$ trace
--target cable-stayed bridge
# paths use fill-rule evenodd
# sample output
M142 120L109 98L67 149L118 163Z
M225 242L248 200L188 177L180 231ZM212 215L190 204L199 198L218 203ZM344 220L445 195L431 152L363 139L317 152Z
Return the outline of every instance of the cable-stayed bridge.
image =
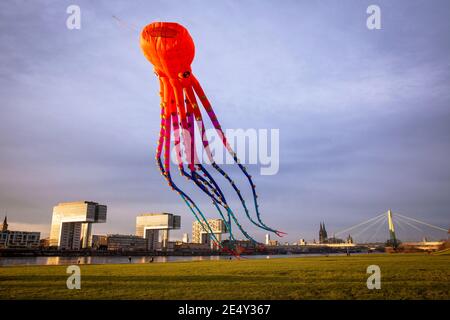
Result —
M449 229L433 225L424 221L389 210L388 211L364 221L334 233L334 239L351 236L354 242L359 244L382 243L388 242L391 245L395 246L401 243L405 244L424 245L437 245L437 242L448 239Z

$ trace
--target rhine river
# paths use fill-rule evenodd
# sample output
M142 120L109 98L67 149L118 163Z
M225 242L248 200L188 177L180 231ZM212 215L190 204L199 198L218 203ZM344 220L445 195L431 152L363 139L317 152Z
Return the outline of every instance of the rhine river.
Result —
M142 263L151 263L152 256L132 256L130 261L128 256L93 256L71 257L55 256L53 257L0 257L0 266L37 265L62 265L85 264L119 264ZM156 256L152 258L154 263L160 263L186 261L226 260L230 260L230 256ZM327 256L324 254L288 254L284 255L247 255L249 256L242 255L239 259L260 259L285 258L315 256ZM332 255L346 255L344 254L329 254Z

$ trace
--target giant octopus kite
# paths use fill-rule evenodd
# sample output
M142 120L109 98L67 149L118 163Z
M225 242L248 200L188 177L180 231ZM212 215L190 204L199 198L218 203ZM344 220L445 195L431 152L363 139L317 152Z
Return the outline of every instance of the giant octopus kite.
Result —
M224 194L212 176L198 160L195 145L195 122L200 132L204 149L213 168L228 181L238 196L248 219L258 227L281 236L283 232L271 228L264 224L260 217L255 188L252 178L238 159L236 154L230 146L214 112L199 82L193 74L191 67L195 52L195 47L189 32L181 24L166 22L155 22L145 26L140 35L140 45L145 56L154 65L154 71L159 80L160 86L161 108L161 126L159 139L157 147L156 161L162 174L172 189L178 192L202 226L204 230L219 247L221 246L205 216L193 200L173 182L170 171L170 140L173 127L175 151L180 173L199 187L212 201L225 223L231 241L235 240L232 231L233 222L247 239L257 244L255 240L244 230L228 204ZM251 186L257 221L251 217L246 204L240 191L234 182L215 161L211 153L199 104L197 102L197 96L205 110L228 153L233 157L234 161L246 177ZM182 159L180 145L182 139L183 143L187 171ZM160 158L164 149L164 165Z

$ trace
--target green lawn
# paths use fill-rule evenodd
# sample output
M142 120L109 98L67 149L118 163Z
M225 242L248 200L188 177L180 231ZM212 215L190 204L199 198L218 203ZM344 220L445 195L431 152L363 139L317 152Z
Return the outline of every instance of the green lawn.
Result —
M407 254L371 255L289 258L250 260L183 262L123 265L81 265L81 290L69 290L66 286L66 266L40 266L0 267L0 299L450 299L450 255ZM367 277L366 267L375 264L381 268L381 290L368 290L366 284Z

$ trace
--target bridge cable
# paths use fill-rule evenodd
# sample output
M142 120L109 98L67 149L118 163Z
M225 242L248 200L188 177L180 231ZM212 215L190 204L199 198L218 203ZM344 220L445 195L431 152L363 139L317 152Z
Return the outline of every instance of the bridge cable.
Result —
M373 226L377 224L377 223L385 218L384 214L379 216L378 216L376 220L371 222L373 222L368 225L363 229L357 233L356 232L355 237L357 237L362 233L366 231Z
M375 239L373 240L376 241L376 237L378 234L381 228L381 227L385 225L387 220L385 219L381 219L379 224L375 231L375 232L368 240L369 243L371 239Z
M345 229L338 232L334 233L336 235L340 234L345 233L360 226L364 225L378 219L380 217L386 215L386 213L383 213L379 215L373 218L372 218L360 223L353 226Z
M405 219L399 216L398 215L397 220L399 223L400 221L415 229L420 232L424 235L425 235L425 232L423 230L409 222Z
M396 213L394 214L404 218L408 219L417 223L419 223L432 228L439 230L439 231L448 232L448 230L446 229L435 226L421 221L416 219L405 216L398 213Z
M394 221L396 228L397 226L400 232L396 232L396 234L397 238L401 238L402 240L406 240L407 235L408 237L409 231L410 229L405 226L404 224L405 222L398 217L395 217L395 221ZM421 231L420 229L419 231Z

